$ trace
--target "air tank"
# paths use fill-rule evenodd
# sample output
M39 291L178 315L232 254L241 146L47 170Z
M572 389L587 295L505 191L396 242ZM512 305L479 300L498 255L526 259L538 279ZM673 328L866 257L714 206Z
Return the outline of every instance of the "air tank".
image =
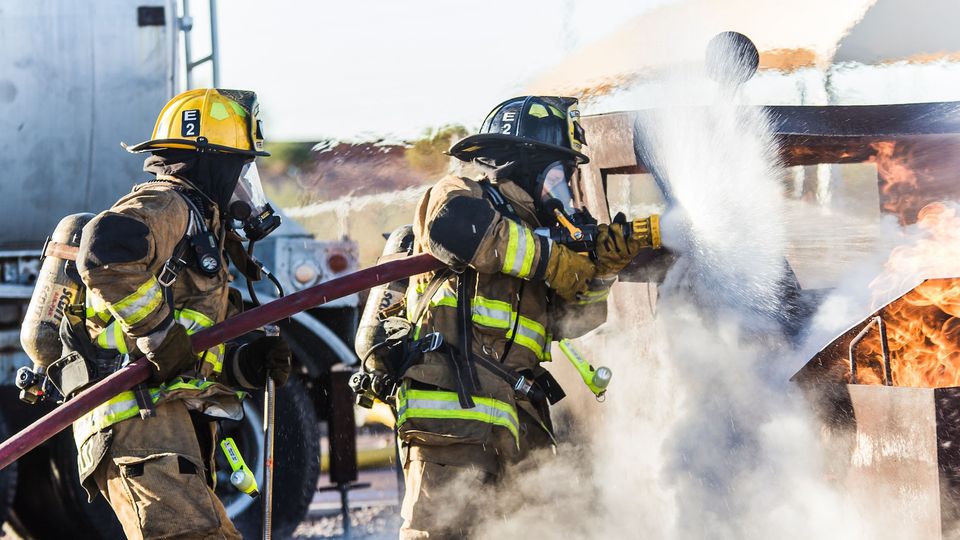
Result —
M385 337L382 332L378 332L381 320L380 314L398 306L403 299L409 283L409 277L378 286L370 290L363 312L360 318L355 343L355 351L362 360L374 345L382 341ZM394 230L389 236L378 263L406 254L411 255L414 237L412 225L405 225Z
M59 335L60 324L68 306L77 302L80 287L75 272L75 263L53 254L57 252L52 243L56 243L78 247L83 226L95 216L90 213L79 213L66 216L58 224L48 242L48 246L21 329L20 339L22 348L35 364L45 368L62 356L62 345Z

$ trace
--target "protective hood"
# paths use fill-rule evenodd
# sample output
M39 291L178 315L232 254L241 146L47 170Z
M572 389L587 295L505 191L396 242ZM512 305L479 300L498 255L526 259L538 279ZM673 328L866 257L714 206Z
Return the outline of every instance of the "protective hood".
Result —
M494 183L510 181L520 187L533 199L536 213L541 225L552 225L556 220L554 208L561 209L568 217L578 212L574 205L571 185L578 166L573 160L557 160L557 156L534 155L518 156L518 160L500 164L481 159L476 161L485 171L487 177Z
M224 213L228 208L245 164L252 158L242 155L205 153L188 150L171 149L156 152L144 161L144 171L155 174L176 176L186 179L205 195Z

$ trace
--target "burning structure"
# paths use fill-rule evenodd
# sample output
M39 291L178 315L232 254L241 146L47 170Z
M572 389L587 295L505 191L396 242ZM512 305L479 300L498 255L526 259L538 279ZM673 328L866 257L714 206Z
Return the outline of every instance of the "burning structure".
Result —
M823 424L823 438L830 451L829 482L851 498L857 511L874 519L904 538L953 538L960 527L960 418L955 411L960 395L960 255L960 227L955 206L940 201L960 201L960 185L956 181L960 155L960 102L864 106L766 106L785 170L784 191L799 203L811 196L816 207L829 197L793 183L790 172L813 166L834 168L834 199L850 196L870 208L872 219L898 222L910 236L910 242L894 250L884 272L870 284L871 307L863 307L859 322L842 332L835 340L818 342L819 352L792 378L808 394ZM605 217L626 204L623 200L663 207L666 202L640 143L649 112L637 111L586 116L583 124L592 135L592 161L585 172L581 198ZM787 260L796 271L787 329L802 342L810 333L814 314L838 282L814 278L809 268L837 266L820 252L801 260ZM799 227L826 229L840 225L841 215L817 214L818 221L800 220ZM659 281L664 274L634 274L636 281Z

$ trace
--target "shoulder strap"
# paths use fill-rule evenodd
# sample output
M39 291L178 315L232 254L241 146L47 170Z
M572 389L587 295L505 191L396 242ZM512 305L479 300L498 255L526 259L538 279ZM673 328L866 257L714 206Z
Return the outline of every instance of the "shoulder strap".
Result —
M499 191L488 179L485 178L478 181L483 191L485 198L489 200L500 214L515 220L519 221L519 216L513 207L502 195Z
M425 313L430 301L439 289L449 278L453 272L449 267L445 267L434 274L418 301L412 316L411 321L414 325L418 324Z
M200 211L187 195L174 187L173 191L177 193L188 206L188 223L183 236L176 245L170 257L165 263L157 279L159 284L166 289L173 285L179 274L187 265L186 255L191 237L198 232L207 230L204 220Z

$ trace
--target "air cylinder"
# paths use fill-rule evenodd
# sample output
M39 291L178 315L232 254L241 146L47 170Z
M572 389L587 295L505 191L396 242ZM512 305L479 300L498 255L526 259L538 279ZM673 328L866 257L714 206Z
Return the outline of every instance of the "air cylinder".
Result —
M77 302L80 285L75 269L75 262L62 257L62 251L56 244L79 247L81 232L84 225L95 216L90 213L79 213L66 216L58 224L44 249L44 256L35 287L21 328L20 339L22 348L36 365L45 368L62 356L62 347L59 332L61 322L68 307Z
M383 341L386 337L380 329L381 313L390 313L392 308L396 308L404 298L409 282L409 277L378 286L370 290L363 312L360 318L355 343L355 351L362 360L374 345ZM378 263L386 260L412 253L414 236L411 225L405 225L394 230L389 236Z

